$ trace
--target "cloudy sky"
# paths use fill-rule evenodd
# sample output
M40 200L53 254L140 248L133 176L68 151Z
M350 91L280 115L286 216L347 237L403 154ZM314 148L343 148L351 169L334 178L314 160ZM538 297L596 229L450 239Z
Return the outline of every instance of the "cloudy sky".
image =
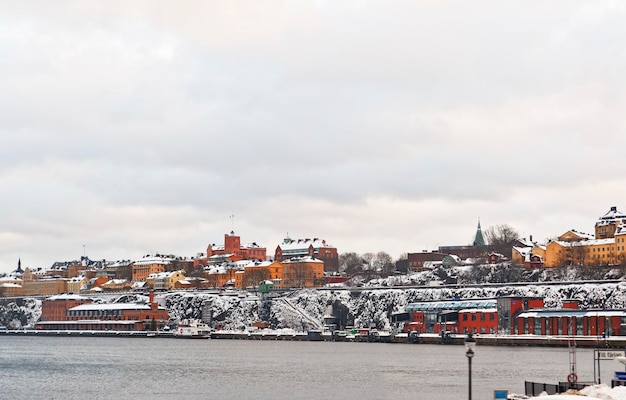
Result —
M613 206L626 212L626 5L623 1L475 1L237 1L46 1L1 1L0 7L0 272L12 271L20 258L23 267L48 266L57 261L77 259L84 254L93 259L135 259L158 252L190 257L205 250L208 243L222 243L224 234L234 229L244 242L258 242L272 252L287 233L293 238L324 238L343 252L387 252L395 258L403 253L471 243L479 217L483 228L506 223L523 235L542 241L572 228L591 233L596 219Z

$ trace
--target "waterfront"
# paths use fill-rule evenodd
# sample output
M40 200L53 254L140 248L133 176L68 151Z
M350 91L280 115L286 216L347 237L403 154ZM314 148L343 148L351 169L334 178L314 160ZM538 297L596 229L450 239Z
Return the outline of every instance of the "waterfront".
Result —
M467 360L462 346L453 345L264 341L216 340L172 340L153 338L59 337L32 337L4 336L0 339L0 399L46 398L51 399L152 399L157 398L180 399L310 399L331 397L341 399L431 399L440 400L463 399L467 397ZM568 348L505 347L479 346L473 361L474 399L492 399L494 389L505 389L512 393L524 393L524 380L552 383L565 380L568 372ZM593 350L580 348L577 352L579 380L593 380ZM614 361L604 361L601 368L603 382L610 383L612 371L623 367Z

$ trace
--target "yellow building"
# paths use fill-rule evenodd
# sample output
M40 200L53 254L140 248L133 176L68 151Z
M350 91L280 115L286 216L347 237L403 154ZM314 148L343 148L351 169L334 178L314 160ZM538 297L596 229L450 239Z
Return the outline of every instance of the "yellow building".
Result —
M22 295L25 296L50 295L54 295L68 292L67 291L67 280L63 278L56 279L42 279L30 281L23 281Z
M550 242L546 248L545 267L558 267L571 265L584 266L604 266L620 264L624 259L625 250L618 250L614 238L607 239L598 239L573 242L556 241ZM623 239L625 235L621 235L617 238Z
M605 239L614 237L619 226L626 223L626 214L620 213L614 205L608 212L599 218L595 225L595 235L596 239Z
M549 243L546 247L544 258L546 267L557 267L570 265L593 266L605 266L622 264L626 259L626 215L618 211L616 207L611 207L609 211L598 219L595 225L595 237L591 235L572 230L566 232L556 240Z
M67 292L70 293L80 293L82 287L86 284L88 280L86 276L81 276L77 277L74 277L67 280Z
M169 290L174 289L176 282L186 279L183 271L171 271L169 272L163 272L155 275L154 277L153 288L156 290Z

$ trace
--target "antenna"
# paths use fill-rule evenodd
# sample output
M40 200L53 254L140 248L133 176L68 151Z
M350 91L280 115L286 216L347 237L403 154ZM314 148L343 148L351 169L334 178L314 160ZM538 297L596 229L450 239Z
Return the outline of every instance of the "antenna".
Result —
M232 214L229 216L231 220L231 232L234 232L234 220L235 216L236 215Z

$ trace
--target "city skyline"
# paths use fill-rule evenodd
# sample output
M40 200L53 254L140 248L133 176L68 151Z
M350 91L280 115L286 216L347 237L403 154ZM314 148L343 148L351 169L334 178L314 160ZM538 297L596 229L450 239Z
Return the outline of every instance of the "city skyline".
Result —
M484 229L506 223L521 235L541 242L571 229L592 233L594 222L612 206L626 210L626 177L621 172L626 126L621 112L626 108L626 59L619 56L626 45L626 4L604 1L594 3L565 1L521 5L487 2L385 2L379 1L221 2L111 1L104 4L63 1L0 4L0 45L3 98L0 133L0 274L12 271L20 258L23 266L41 266L86 255L93 259L136 259L146 254L168 253L191 257L233 230L246 242L258 241L270 251L286 236L324 238L341 252L388 252L394 259L404 253L472 243L478 218Z

